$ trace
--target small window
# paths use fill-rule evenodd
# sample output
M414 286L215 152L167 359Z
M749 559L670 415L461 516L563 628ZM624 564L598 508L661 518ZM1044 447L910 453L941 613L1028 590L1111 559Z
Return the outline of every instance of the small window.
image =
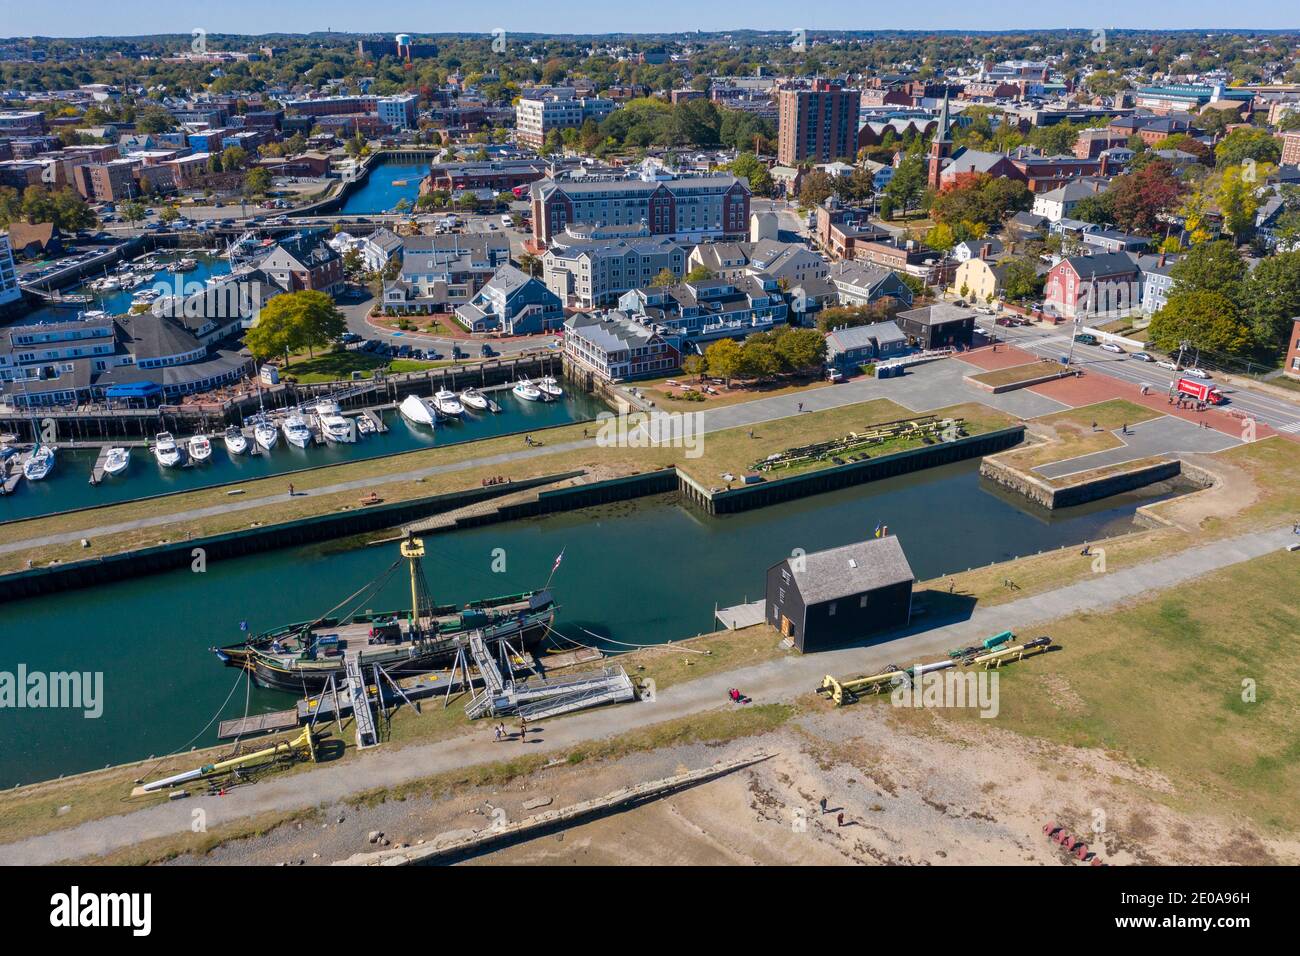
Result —
M867 607L868 603L868 594L864 594L860 596L859 603L859 607L863 608Z
M835 616L837 608L837 602L831 602L828 606L828 616Z

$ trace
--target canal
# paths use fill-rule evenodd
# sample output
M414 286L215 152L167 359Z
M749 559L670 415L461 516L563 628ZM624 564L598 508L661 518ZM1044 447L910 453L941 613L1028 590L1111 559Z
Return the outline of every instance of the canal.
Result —
M366 181L351 192L337 213L341 215L357 215L387 213L393 212L398 203L405 199L412 208L419 194L419 184L429 170L428 163L417 163L413 164L376 160L371 167Z
M882 521L898 536L919 580L1131 530L1134 507L1174 493L1164 485L1045 516L1026 509L980 480L975 460L736 515L710 518L669 495L430 537L425 568L431 589L439 602L459 602L541 586L558 554L566 555L552 585L560 604L557 631L590 644L594 634L629 644L654 644L714 630L713 607L760 598L765 569L798 547L810 552L864 539ZM368 581L381 575L397 557L395 546L343 550L337 544L280 551L208 566L204 573L182 571L0 607L0 670L103 672L103 714L91 720L74 710L0 710L0 787L175 751L216 742L214 716L235 717L245 713L245 688L240 673L221 666L208 648L240 641L242 621L253 632L322 614ZM291 695L254 688L247 699L250 714L292 706ZM374 607L401 607L406 589L398 575ZM505 570L493 572L494 550L504 549Z
M498 414L467 412L462 419L440 424L436 430L412 425L394 411L383 413L389 431L364 437L354 444L331 444L300 449L281 439L269 454L230 456L219 436L213 439L213 453L208 462L181 468L161 468L146 448L133 448L127 470L94 486L88 482L99 450L60 447L55 470L40 482L21 481L13 494L0 497L0 523L70 510L139 499L145 497L255 479L349 461L377 458L423 448L448 445L593 419L608 407L599 399L567 388L563 399L547 403L522 401L507 389L490 393L503 410ZM178 442L191 436L178 433Z

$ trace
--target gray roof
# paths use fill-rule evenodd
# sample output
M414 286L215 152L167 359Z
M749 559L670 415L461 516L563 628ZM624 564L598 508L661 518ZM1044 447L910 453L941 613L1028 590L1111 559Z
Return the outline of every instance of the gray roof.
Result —
M787 558L784 563L790 571L806 604L812 605L914 580L914 576L897 536L887 535L829 550L807 554L801 562L803 570L797 570L791 559Z
M834 340L834 345L841 351L869 347L875 347L892 342L906 342L907 337L893 321L884 321L864 325L832 330L827 337Z
M896 319L921 323L927 325L932 325L968 319L973 319L976 313L970 309L945 303L926 306L898 313Z

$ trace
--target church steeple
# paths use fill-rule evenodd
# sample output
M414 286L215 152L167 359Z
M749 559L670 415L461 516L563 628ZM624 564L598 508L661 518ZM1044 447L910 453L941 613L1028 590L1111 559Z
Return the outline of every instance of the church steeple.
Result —
M949 102L946 86L935 133L930 146L927 181L930 188L938 190L944 161L951 153Z
M950 129L949 106L949 98L946 86L939 115L935 138L936 141L950 142L949 133Z

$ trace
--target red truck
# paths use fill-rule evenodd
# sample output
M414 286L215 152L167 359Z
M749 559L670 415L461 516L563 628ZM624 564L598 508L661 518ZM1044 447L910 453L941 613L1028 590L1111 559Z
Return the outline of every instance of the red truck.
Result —
M1215 405L1222 404L1225 400L1223 395L1219 388L1207 382L1198 381L1190 378L1182 377L1177 380L1176 387L1179 393L1192 397L1199 401Z

